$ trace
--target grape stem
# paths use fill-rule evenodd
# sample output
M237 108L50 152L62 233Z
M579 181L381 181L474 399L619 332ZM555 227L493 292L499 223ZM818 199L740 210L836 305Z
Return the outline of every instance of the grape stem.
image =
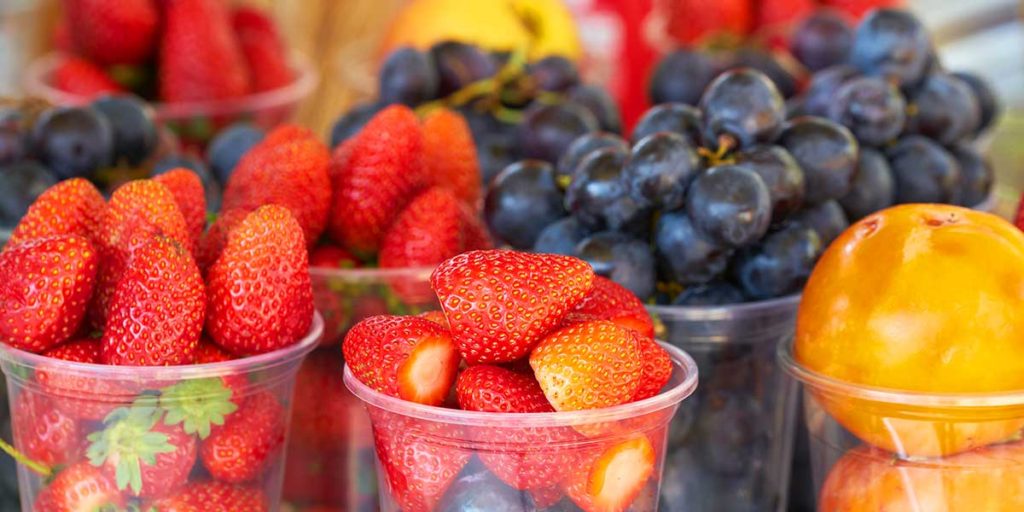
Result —
M45 478L50 477L53 473L52 468L38 462L32 460L4 440L0 438L0 450L2 450L18 462Z

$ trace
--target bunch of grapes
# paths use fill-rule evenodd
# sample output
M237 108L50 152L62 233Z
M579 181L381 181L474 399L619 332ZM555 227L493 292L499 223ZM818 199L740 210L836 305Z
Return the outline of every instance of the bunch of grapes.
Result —
M504 167L521 158L534 158L554 163L574 139L583 134L599 130L615 133L621 132L620 112L608 92L603 88L583 83L574 62L560 56L550 56L534 62L526 62L522 52L493 53L467 43L448 41L435 44L427 52L408 47L396 50L387 57L379 72L378 97L373 101L356 105L337 120L332 130L331 145L336 146L359 131L374 114L389 104L405 104L425 113L434 108L445 107L456 110L464 116L474 135L483 181L487 184Z

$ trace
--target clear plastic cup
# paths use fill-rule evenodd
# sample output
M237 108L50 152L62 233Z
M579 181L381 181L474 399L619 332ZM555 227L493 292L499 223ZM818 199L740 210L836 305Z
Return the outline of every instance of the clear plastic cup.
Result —
M147 506L209 481L234 486L231 492L248 498L253 510L275 510L279 507L293 388L298 367L304 356L317 345L324 324L317 314L308 334L294 345L270 353L219 363L171 367L125 367L69 362L0 346L0 365L6 377L13 427L14 446L32 465L18 464L22 511L53 510L44 503L65 486L73 490L75 483L111 492L115 505L149 510ZM138 480L126 477L132 474L130 458L139 462ZM128 446L136 456L126 457ZM126 461L123 469L118 461Z
M657 335L691 355L700 369L701 383L694 396L684 402L672 424L668 440L664 478L661 489L662 512L745 511L785 511L796 422L797 386L775 363L775 348L780 341L792 339L799 296L795 295L772 300L718 307L652 306L648 308L655 320Z
M696 389L698 370L692 358L679 349L663 343L675 366L671 379L660 394L646 400L598 410L526 414L474 412L421 405L379 393L365 386L345 367L344 383L366 406L372 423L381 489L380 504L381 512L424 512L458 510L530 511L562 506L572 510L566 491L585 501L616 485L618 480L600 485L595 467L604 467L637 472L642 486L631 501L621 509L637 512L657 512L667 429L681 402Z
M806 425L808 429L815 495L819 510L828 512L862 510L950 512L971 510L995 512L1024 510L1024 444L1020 434L1024 424L1024 390L998 393L950 394L899 391L865 386L837 380L804 367L794 359L791 342L778 345L779 364L802 383Z

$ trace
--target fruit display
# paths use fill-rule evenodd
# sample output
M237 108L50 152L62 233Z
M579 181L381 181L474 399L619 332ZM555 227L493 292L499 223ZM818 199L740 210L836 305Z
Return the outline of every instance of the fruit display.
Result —
M811 449L817 475L821 511L912 510L922 502L937 510L955 510L979 505L988 510L1019 509L1017 489L1022 462L1017 445L1024 418L1018 351L1024 324L1016 313L1024 288L1024 234L1017 227L993 215L945 205L903 205L871 215L850 227L825 253L808 282L799 310L795 341L779 348L783 366L805 384L805 404L810 419ZM939 283L932 277L941 272L944 277Z
M200 267L199 252L208 249L205 200L198 176L185 169L176 169L152 179L131 181L117 188L108 201L84 178L71 178L50 187L35 201L13 231L0 256L0 359L7 379L14 443L0 445L20 463L20 492L25 509L58 511L116 507L146 510L181 510L191 506L211 510L273 510L279 502L292 387L300 360L316 345L324 327L314 308L306 245L300 221L285 207L268 203L247 211Z
M588 512L623 510L658 511L658 485L667 425L680 402L694 390L697 369L685 352L653 341L653 322L636 296L612 281L595 275L587 262L569 256L532 254L505 250L469 251L443 262L434 271L429 282L441 305L441 312L423 316L378 315L363 320L349 330L342 345L346 363L345 383L368 408L378 463L382 510L417 512L456 510L580 510Z

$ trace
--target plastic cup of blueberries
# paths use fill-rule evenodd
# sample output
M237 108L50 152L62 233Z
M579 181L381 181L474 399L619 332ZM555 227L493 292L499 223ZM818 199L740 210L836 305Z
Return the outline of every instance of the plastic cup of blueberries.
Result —
M662 462L665 455L668 424L681 404L696 390L698 370L692 358L677 347L661 344L669 351L674 367L672 377L659 395L645 400L597 410L544 413L492 413L458 410L417 404L379 393L362 384L346 367L344 377L346 386L364 403L371 420L377 458L381 512L425 512L459 510L500 510L504 512L547 510L577 510L578 500L591 500L590 509L605 511L610 494L627 500L607 509L658 512ZM623 492L622 486L627 486L635 492ZM628 484L621 483L626 479L636 479Z

